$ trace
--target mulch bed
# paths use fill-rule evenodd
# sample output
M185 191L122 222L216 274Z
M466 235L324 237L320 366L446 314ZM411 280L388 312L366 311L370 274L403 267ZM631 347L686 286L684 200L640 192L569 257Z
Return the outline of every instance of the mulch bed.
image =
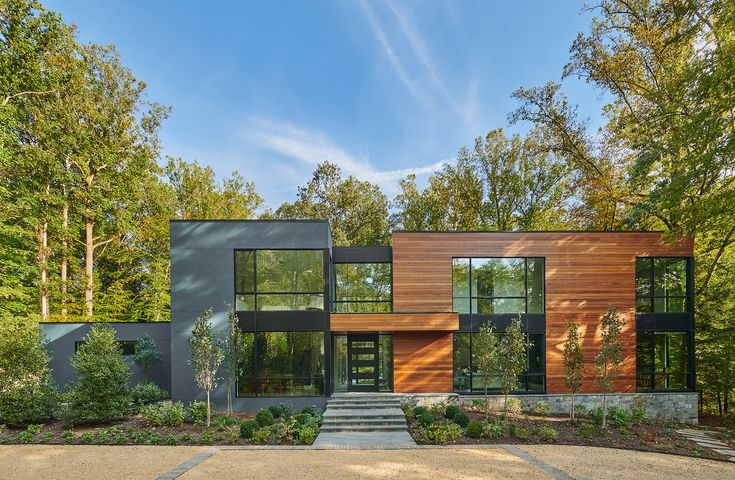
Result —
M652 422L645 422L632 427L626 432L609 426L605 431L595 425L592 434L588 439L580 435L580 424L585 423L592 424L591 419L583 418L572 423L567 416L550 416L518 415L508 414L508 421L519 427L525 428L529 433L528 439L509 435L506 428L503 436L495 438L471 438L463 436L449 443L457 445L494 444L548 444L537 432L543 426L551 427L559 434L554 444L613 448L675 454L709 459L724 460L728 457L702 447L678 434L675 430L679 428L694 428L690 426L675 426ZM417 443L424 444L417 433L419 426L414 419L409 419L409 430ZM485 420L484 413L473 411L463 410L471 420ZM501 418L503 415L492 411L490 420Z

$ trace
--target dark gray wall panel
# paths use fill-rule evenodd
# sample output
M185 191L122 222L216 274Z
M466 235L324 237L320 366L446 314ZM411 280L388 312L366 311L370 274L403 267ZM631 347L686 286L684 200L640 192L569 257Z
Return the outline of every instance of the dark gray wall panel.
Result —
M225 311L225 305L234 303L234 249L215 248L211 249L191 248L171 248L171 311L195 311L201 313L209 308Z

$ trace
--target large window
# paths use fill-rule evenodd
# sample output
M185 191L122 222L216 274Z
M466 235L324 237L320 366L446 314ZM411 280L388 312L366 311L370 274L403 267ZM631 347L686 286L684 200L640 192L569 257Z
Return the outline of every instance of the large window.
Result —
M674 313L691 311L691 291L688 280L689 264L688 258L672 257L645 257L636 259L636 311L640 313Z
M342 313L359 313L388 312L392 311L391 292L391 263L352 263L350 264L334 264L335 278L335 292L334 311Z
M484 393L483 376L479 374L473 360L472 342L474 333L455 333L453 340L453 350L454 358L453 363L454 391L458 393ZM545 340L543 334L531 334L527 336L529 341L527 345L527 364L526 371L519 376L516 392L545 392ZM500 393L500 380L494 377L489 384L489 391L493 393Z
M266 396L315 396L324 394L324 332L256 332L258 333L243 333L243 353L240 366L242 374L237 385L237 397Z
M319 250L236 250L235 254L235 279L236 311L257 311L324 310L324 277L323 252Z
M501 313L544 313L544 258L454 258L452 268L453 296L453 311L460 313L496 314Z
M685 332L638 332L636 338L637 374L637 385L640 390L683 390L689 388L689 335Z
M135 349L137 344L137 340L117 340L116 343L120 349L121 355L126 356L131 356L135 355ZM87 342L83 340L81 341L75 341L75 353Z

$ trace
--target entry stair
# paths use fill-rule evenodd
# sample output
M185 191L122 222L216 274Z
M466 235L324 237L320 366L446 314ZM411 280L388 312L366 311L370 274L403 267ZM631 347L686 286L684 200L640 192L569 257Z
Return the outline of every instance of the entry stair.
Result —
M404 413L401 408L401 396L390 393L336 393L328 400L320 432L407 432L407 423Z

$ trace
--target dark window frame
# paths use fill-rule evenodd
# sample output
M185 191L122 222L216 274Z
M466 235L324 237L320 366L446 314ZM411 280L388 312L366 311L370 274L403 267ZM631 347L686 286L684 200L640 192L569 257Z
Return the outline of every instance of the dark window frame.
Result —
M339 263L332 263L330 271L333 275L333 299L331 303L331 313L369 314L374 313L388 313L393 312L393 273L392 262L341 262ZM338 291L338 286L337 265L366 265L390 265L390 292L389 299L385 300L337 300L339 294ZM384 312L380 311L370 312L363 312L341 311L337 311L337 305L351 304L352 303L358 303L363 304L367 303L384 304L388 304L388 310Z
M537 259L542 261L543 267L543 288L542 311L531 313L537 315L546 315L546 257L537 256L519 257L481 256L475 257L459 256L451 258L452 268L456 259L464 259L468 260L468 297L454 295L454 282L452 278L452 311L456 313L474 315L487 313L474 312L472 307L474 301L481 299L485 300L506 299L513 300L524 299L524 310L521 314L528 315L529 297L528 290L529 264L528 259ZM525 296L495 296L491 297L483 296L472 296L472 276L473 272L472 259L522 259L524 262L524 290ZM463 313L454 311L454 298L469 300L469 311ZM489 315L498 314L494 312ZM508 313L499 313L503 315Z
M656 313L660 314L675 313L693 313L693 303L692 266L692 257L682 256L636 256L634 272L635 278L635 310L637 314L642 313ZM656 295L655 272L655 261L658 259L671 259L684 260L686 264L685 278L686 284L686 292L684 296L678 295L668 296ZM649 295L639 295L637 282L638 278L638 264L639 260L647 260L650 264L648 277L649 281L648 285L649 291ZM656 299L668 299L666 298L684 299L686 309L682 312L677 312L657 311L655 307ZM648 299L650 306L650 311L643 311L639 310L639 299Z
M692 342L693 332L680 330L670 331L642 331L636 332L636 391L641 392L682 392L691 391L693 369L692 362ZM657 371L656 363L655 340L657 334L660 335L684 335L684 343L687 348L687 367L686 371L669 372ZM637 339L639 334L650 334L650 340L647 347L651 362L650 370L643 373L638 369L638 343ZM686 375L686 388L657 388L656 378L668 375ZM641 378L648 379L648 387L638 385Z

